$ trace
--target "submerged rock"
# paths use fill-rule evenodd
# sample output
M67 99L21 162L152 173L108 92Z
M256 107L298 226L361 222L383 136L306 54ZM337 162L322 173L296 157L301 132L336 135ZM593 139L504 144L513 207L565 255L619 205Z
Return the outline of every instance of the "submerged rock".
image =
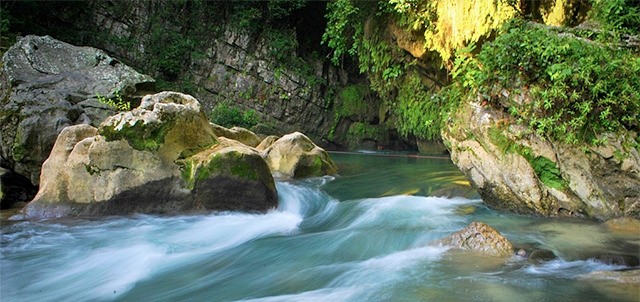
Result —
M474 251L496 256L510 256L514 254L514 249L511 243L495 229L488 225L480 222L473 222L463 229L444 238L440 242L441 244L450 246L454 249L468 251Z
M553 260L557 258L557 257L553 251L545 249L536 249L529 253L527 260L531 263L535 264L539 264Z
M155 81L150 77L139 73L99 50L91 47L78 47L54 39L48 36L26 36L9 48L2 58L2 67L0 79L0 151L2 165L29 179L33 185L38 185L41 166L49 154L59 133L67 126L81 124L99 125L104 118L114 113L109 107L98 102L96 94L111 98L117 90L124 97L133 95L146 84Z
M274 142L268 147L262 151L262 155L273 172L279 175L294 178L300 178L333 174L337 173L337 167L333 162L326 151L316 145L307 137L303 133L295 132L290 134L285 135Z
M609 280L617 283L628 284L640 285L640 269L632 269L630 270L608 271L596 271L586 274L581 277L584 280Z
M634 147L637 133L630 132L604 135L608 145L598 147L587 145L569 145L530 134L525 127L510 122L506 114L474 101L462 104L453 117L453 121L443 130L443 138L450 150L452 159L477 190L487 205L503 210L547 216L569 216L594 218L604 220L622 216L640 218L640 153Z
M621 234L634 234L636 235L640 234L640 220L628 217L624 217L622 218L618 218L607 221L603 224L608 231Z
M24 213L27 217L34 218L93 215L110 215L140 213L172 214L221 210L264 211L277 206L277 196L274 181L267 165L256 151L240 143L233 143L216 137L197 100L190 96L174 92L164 92L144 97L140 106L130 112L123 112L108 118L97 128L87 125L78 125L65 128L59 136L49 158L43 165L40 190L34 200L26 206Z

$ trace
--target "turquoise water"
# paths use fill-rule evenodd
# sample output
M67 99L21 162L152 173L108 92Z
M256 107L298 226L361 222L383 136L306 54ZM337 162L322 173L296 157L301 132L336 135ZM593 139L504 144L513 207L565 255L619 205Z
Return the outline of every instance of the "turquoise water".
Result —
M589 254L637 252L640 240L637 235L616 235L594 222L537 218L496 212L485 207L449 160L384 156L332 154L340 168L340 175L292 182L277 181L280 205L266 214L220 213L208 215L171 217L141 216L3 223L1 236L0 279L0 301L638 301L640 292L636 286L626 286L606 281L593 281L583 276L593 271L625 268L589 260ZM516 245L550 249L560 258L538 266L516 256L500 259L456 252L434 242L468 225L472 221L482 221L499 230Z

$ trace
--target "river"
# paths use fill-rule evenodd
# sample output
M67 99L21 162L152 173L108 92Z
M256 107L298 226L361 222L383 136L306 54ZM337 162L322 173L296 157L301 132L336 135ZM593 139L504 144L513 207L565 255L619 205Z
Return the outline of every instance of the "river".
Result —
M221 213L206 215L169 217L148 215L3 223L1 227L0 301L404 301L639 301L640 291L636 285L621 285L611 281L595 281L583 276L594 271L624 269L619 265L602 264L588 257L600 253L638 253L640 241L637 234L610 233L600 223L580 220L541 218L497 212L486 207L448 159L380 154L331 154L340 168L340 175L297 181L278 181L279 207L265 214ZM473 221L485 222L498 230L517 246L549 249L558 255L558 259L535 265L515 255L507 260L451 251L435 241L463 228Z

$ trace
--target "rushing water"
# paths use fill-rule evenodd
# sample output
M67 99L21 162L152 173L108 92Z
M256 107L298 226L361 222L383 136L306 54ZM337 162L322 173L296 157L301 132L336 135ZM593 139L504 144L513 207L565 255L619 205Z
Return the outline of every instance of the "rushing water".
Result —
M638 252L640 238L636 235L616 235L608 233L601 225L592 222L538 218L499 213L485 207L449 160L383 156L333 154L341 169L341 175L294 182L277 182L280 206L265 214L220 213L211 215L170 217L144 216L3 223L1 236L0 281L0 301L388 301L638 301L640 293L637 286L620 285L607 281L595 281L582 277L592 271L624 268L587 259L590 253ZM516 256L506 260L454 252L433 242L466 226L472 221L482 221L499 230L516 245L552 249L560 258L535 266Z

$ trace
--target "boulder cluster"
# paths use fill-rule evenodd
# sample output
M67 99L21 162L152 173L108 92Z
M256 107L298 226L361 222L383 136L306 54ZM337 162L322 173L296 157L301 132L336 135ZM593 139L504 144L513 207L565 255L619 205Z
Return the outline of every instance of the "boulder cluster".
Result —
M24 209L25 217L32 218L96 215L114 215L140 213L169 214L230 210L263 212L277 206L277 195L273 175L294 178L317 176L336 173L336 167L326 152L301 133L292 133L279 138L269 137L261 141L257 135L243 128L228 129L209 123L197 100L191 96L176 92L163 92L143 97L139 107L109 117L96 128L86 123L65 128L58 137L49 158L43 163L39 191L34 199Z

